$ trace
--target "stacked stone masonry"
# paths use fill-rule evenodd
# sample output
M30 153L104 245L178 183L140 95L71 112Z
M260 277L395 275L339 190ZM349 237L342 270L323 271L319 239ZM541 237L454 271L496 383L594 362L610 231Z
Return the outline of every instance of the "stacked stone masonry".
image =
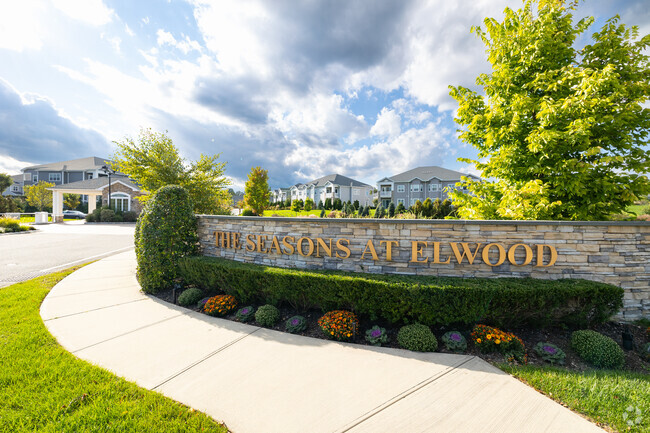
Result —
M543 279L579 278L614 284L625 289L623 308L618 315L619 319L629 321L650 316L650 222L482 221L337 219L303 218L267 218L200 215L199 232L203 254L252 263L290 268L327 269L376 273L468 277L529 277ZM490 246L485 256L480 251L490 244L499 244ZM555 261L551 266L553 249L558 253ZM293 255L288 245L281 244L283 239L295 249ZM369 240L374 248L376 261L368 245ZM301 245L299 254L296 243L302 238ZM391 261L387 260L388 248L392 254ZM217 239L216 232L228 234ZM342 242L337 250L337 239ZM236 242L233 234L239 234ZM278 240L274 249L274 237Z

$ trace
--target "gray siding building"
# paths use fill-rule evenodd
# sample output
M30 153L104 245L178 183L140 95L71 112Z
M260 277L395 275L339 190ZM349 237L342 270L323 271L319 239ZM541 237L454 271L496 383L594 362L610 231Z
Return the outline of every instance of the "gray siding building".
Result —
M411 207L418 199L422 202L427 198L445 200L448 196L446 189L451 188L456 188L456 183L460 181L462 176L477 180L481 180L478 177L452 170L447 169L437 166L427 166L423 167L418 167L399 174L381 179L377 181L378 197L382 206L387 207L392 201L397 206L400 202L407 208Z

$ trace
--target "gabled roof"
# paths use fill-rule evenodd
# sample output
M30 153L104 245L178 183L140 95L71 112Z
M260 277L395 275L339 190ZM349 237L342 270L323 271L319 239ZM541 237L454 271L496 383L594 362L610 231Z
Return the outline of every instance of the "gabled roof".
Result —
M86 158L57 162L27 167L22 169L23 172L28 170L45 171L82 171L99 169L103 166L108 164L111 161L107 159L96 157L86 157Z
M321 186L325 186L328 182L332 184L343 186L367 187L372 188L372 186L363 183L345 176L338 174L331 174L317 179L307 183L308 186L313 185L317 187Z
M101 190L108 187L109 178L106 176L64 184L58 185L47 189L54 190L68 190L72 189L79 190ZM111 186L117 183L121 183L130 188L136 191L140 191L140 187L138 186L127 177L119 176L111 176Z
M455 181L460 180L461 176L464 176L476 178L475 176L457 171L447 169L437 166L425 166L423 167L419 167L379 180L383 181L387 179L396 182L409 182L417 178L418 180L427 181L436 178L445 181Z

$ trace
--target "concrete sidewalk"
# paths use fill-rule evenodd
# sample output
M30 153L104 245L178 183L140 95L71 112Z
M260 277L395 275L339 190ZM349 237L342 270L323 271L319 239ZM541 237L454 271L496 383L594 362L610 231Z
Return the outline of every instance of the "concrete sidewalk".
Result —
M291 432L603 432L599 428L477 357L436 353L422 353L333 342L288 334L211 317L165 303L142 294L135 278L135 257L132 251L107 258L76 271L54 287L41 306L41 315L49 330L67 350L78 356L139 384L202 411L223 422L235 433Z

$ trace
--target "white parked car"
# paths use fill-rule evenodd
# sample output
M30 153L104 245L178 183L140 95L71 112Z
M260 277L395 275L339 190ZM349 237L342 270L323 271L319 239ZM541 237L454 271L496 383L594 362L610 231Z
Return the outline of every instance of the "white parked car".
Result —
M64 219L85 219L86 215L85 213L79 211L73 210L64 210L63 213Z

